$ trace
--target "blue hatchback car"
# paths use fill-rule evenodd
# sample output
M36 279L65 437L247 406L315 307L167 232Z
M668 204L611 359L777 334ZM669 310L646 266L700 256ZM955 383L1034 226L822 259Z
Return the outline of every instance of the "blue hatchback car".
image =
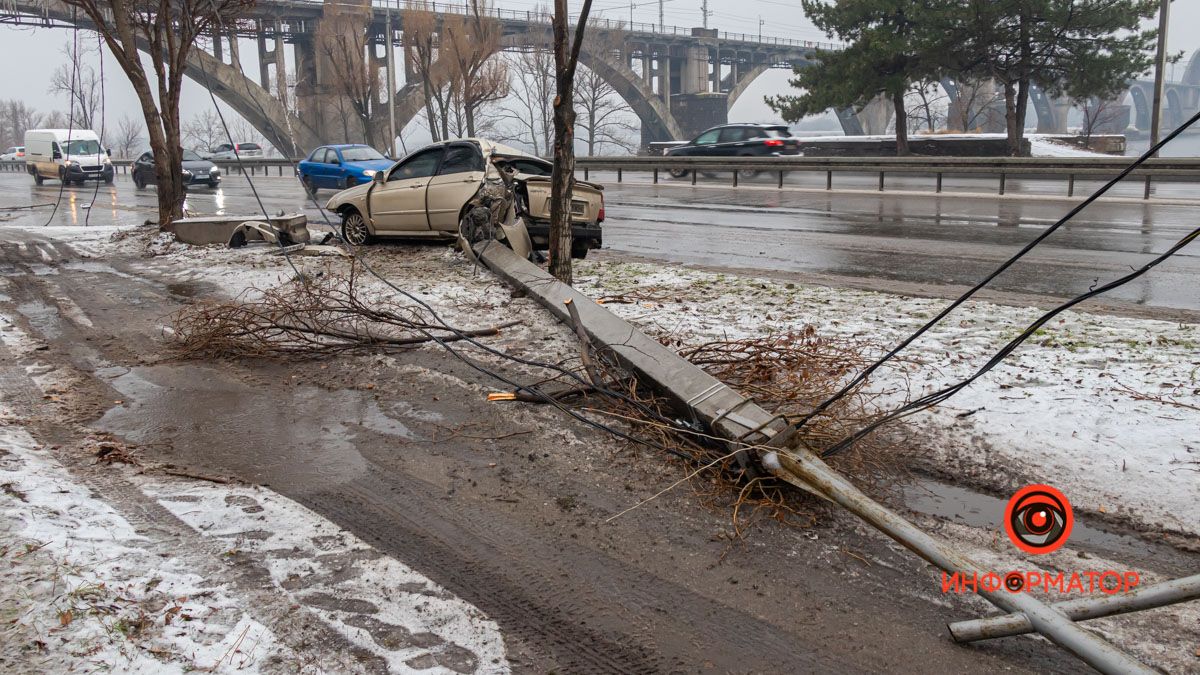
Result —
M385 170L391 167L396 161L384 156L370 146L350 144L321 146L317 148L304 160L299 163L297 169L300 180L309 194L314 195L318 189L332 189L341 190L358 184L370 182L375 172Z

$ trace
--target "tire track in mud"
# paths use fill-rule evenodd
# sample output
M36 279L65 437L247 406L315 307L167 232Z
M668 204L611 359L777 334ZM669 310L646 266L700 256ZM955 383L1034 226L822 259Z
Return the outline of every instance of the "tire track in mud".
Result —
M292 496L406 562L488 614L510 635L530 645L541 645L556 668L573 673L621 672L626 673L689 672L710 668L717 672L761 672L815 668L849 672L872 668L839 649L835 661L777 627L591 548L538 539L535 525L519 531L497 515L459 500L449 501L415 481L391 474L386 481L375 473L325 492Z

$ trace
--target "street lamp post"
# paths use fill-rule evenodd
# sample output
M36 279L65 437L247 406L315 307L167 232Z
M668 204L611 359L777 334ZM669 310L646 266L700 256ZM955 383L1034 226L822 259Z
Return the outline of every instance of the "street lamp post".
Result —
M1154 84L1150 134L1150 147L1155 146L1159 141L1161 133L1162 103L1164 96L1164 80L1167 55L1166 45L1169 20L1170 0L1162 0L1159 15L1159 24L1157 50L1155 64Z

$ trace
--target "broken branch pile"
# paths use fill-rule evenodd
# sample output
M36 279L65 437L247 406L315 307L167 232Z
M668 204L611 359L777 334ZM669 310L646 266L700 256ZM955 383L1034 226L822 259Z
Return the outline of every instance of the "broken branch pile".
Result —
M357 285L357 265L352 265L348 274L327 273L318 278L261 291L261 298L196 303L175 314L172 322L181 356L188 358L225 358L234 357L285 358L308 357L366 351L375 352L409 348L436 339L448 343L470 337L494 335L518 322L509 322L490 327L453 332L438 324L430 323L419 308L398 303L386 297L364 299Z

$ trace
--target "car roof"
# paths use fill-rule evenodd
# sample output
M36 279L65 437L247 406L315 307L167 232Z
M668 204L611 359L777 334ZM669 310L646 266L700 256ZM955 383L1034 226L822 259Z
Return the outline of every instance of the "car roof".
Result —
M338 149L345 149L359 147L372 147L365 144L330 144L319 147L324 147Z

